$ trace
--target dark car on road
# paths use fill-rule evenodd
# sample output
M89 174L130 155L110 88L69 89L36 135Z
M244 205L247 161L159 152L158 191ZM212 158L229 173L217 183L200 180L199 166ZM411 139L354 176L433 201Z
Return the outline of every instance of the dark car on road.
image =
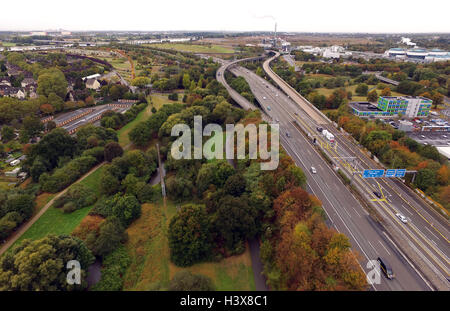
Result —
M382 257L378 257L377 261L380 263L380 268L383 273L384 273L387 278L393 280L395 276L392 269L389 264L386 260L381 258Z

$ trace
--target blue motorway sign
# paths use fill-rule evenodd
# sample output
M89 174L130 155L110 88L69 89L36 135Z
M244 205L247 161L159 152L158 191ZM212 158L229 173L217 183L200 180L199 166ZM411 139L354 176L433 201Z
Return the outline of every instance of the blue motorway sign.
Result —
M371 170L364 170L363 174L363 178L376 178L383 177L385 170L381 169L375 169Z
M398 170L394 169L388 169L387 171L386 169L385 177L395 177L396 175L396 171Z
M404 177L406 173L406 169L397 169L395 175L395 177Z

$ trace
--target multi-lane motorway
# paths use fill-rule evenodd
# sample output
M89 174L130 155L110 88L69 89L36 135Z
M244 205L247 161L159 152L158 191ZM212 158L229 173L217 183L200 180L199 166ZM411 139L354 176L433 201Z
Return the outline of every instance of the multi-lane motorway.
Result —
M316 125L320 125L335 135L336 143L329 148L329 154L334 157L341 168L353 177L354 185L361 190L367 200L377 200L374 204L378 212L383 216L384 224L396 238L397 243L401 244L402 248L427 275L439 289L449 289L448 279L450 268L449 254L450 250L448 237L450 237L448 221L432 209L422 200L397 179L364 179L357 173L364 169L377 168L382 168L367 156L347 135L338 131L334 125L329 122L322 122L321 113L283 81L270 69L269 62L278 55L265 62L263 67L273 80L281 86L294 99L296 104L303 108L312 109L315 113L301 114L295 119L301 123L303 127L308 129L311 135L316 134L319 142L325 145L328 141L316 131ZM408 224L403 224L396 215L398 212L408 218ZM380 187L384 196L381 200L375 196L374 191L379 191Z
M230 69L234 74L242 76L247 80L256 98L265 112L271 116L273 121L280 124L281 143L289 154L299 166L303 168L308 178L308 190L317 196L322 202L328 217L330 225L349 237L353 247L360 255L359 261L363 269L368 272L366 265L369 260L373 260L380 256L388 260L397 275L395 280L390 281L383 277L380 284L376 284L372 287L377 290L428 290L434 288L417 266L398 246L398 242L394 242L391 235L386 233L384 227L375 223L362 205L342 182L335 172L321 156L313 145L312 140L300 132L294 124L300 125L305 132L309 131L314 132L317 124L323 127L332 127L328 120L319 112L307 105L300 106L297 101L302 97L293 93L288 96L272 85L252 72L244 68L235 66ZM391 214L388 205L390 201L401 199L387 189L382 181L381 186L385 188L386 202L378 203L386 205L386 216L403 235L415 234L415 238L427 239L425 233L419 234L414 232L432 228L424 227L419 218L417 225L414 215L405 215L412 220L406 225L402 223L403 227L410 226L412 228L399 228ZM445 221L441 219L432 225L444 235L439 239L434 238L433 247L427 246L428 250L444 266L436 269L441 274L445 273L446 254L448 253L448 243L445 239L448 233ZM342 162L345 157L357 158L358 151L351 145L351 141L344 135L335 135L337 139L339 148L336 147L336 157L340 157ZM371 165L363 157L358 165ZM431 215L423 211L422 216L427 219ZM317 175L311 172L312 165L317 169ZM424 242L418 241L413 243L417 247ZM317 135L318 142L324 140ZM424 256L430 260L431 255ZM409 201L405 194L405 200ZM406 214L406 210L400 210ZM428 236L432 233L427 231ZM426 219L421 220L426 223ZM421 253L425 253L422 248ZM402 203L407 206L406 202Z

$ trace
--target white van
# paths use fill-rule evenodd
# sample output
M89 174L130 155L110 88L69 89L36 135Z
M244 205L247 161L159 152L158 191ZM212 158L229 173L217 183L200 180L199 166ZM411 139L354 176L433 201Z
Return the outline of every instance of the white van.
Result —
M20 162L21 161L17 159L10 162L11 167L12 166L15 166L19 164Z

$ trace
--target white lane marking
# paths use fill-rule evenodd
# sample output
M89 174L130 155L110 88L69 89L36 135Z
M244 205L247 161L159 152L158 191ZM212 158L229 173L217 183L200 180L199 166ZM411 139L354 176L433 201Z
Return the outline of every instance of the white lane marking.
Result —
M428 227L425 227L425 228L429 233L430 231L430 234L436 238L438 240L440 239L434 234L433 233Z
M413 213L406 207L402 204L402 206L412 217L413 215Z
M388 250L383 244L380 240L378 240L379 244L385 249L389 256L391 256L390 252Z
M374 251L376 254L377 252L377 251L373 246L369 240L367 240L367 241Z

